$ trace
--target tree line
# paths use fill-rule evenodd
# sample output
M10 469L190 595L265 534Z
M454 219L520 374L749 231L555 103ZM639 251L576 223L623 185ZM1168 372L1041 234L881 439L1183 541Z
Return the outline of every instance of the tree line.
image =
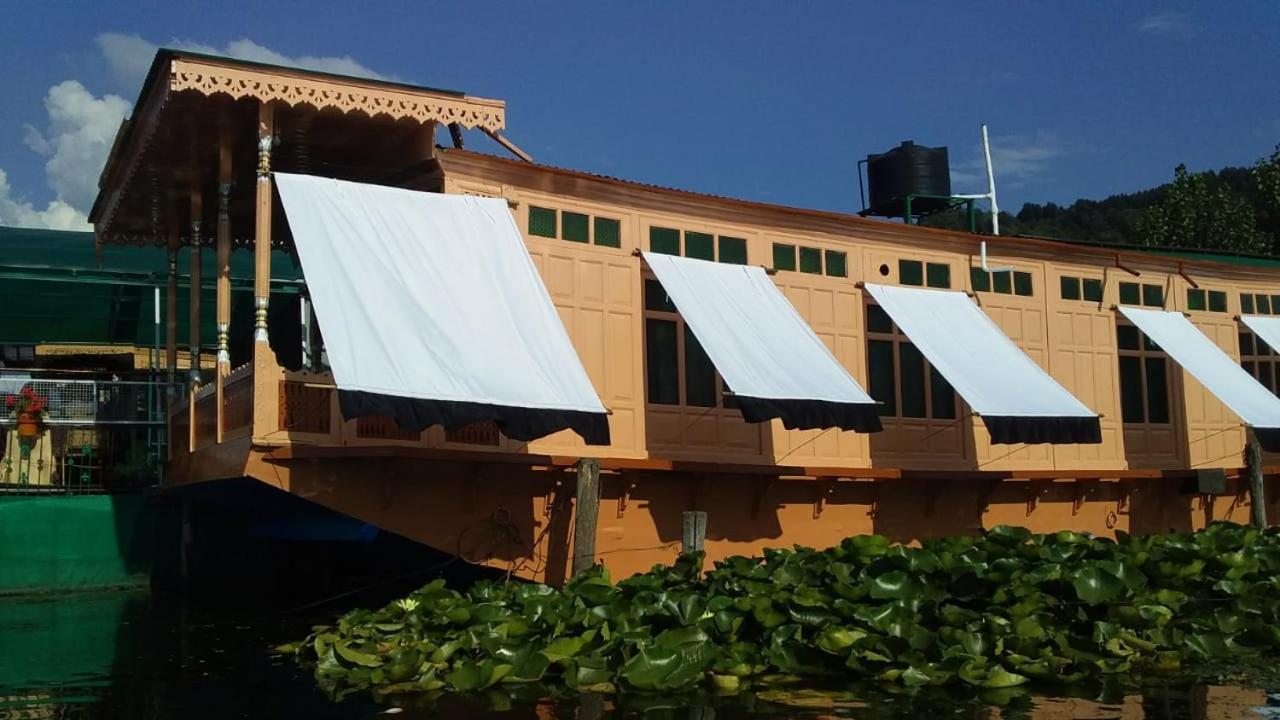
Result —
M1189 172L1184 164L1176 167L1172 181L1151 189L1112 196L1102 200L1080 199L1069 205L1027 203L1015 214L1000 212L1001 234L1036 236L1067 240L1177 248L1189 248L1280 256L1280 144L1273 153L1249 167L1227 167L1217 171ZM938 227L964 228L968 221L958 210L926 217L922 224ZM989 230L990 214L979 213L979 230Z

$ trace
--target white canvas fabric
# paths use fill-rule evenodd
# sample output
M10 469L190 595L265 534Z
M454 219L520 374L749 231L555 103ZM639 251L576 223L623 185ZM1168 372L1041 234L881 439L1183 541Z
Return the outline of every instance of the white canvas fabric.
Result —
M1241 320L1254 334L1265 342L1273 351L1280 352L1280 317L1260 316L1241 316Z
M1033 361L963 292L870 284L863 286L894 322L987 425L995 442L1100 442L1099 417ZM1003 422L1018 429L996 428L997 418L1014 419Z
M880 429L874 402L827 348L761 267L720 263L646 252L642 256L730 389L748 421L754 412L781 418L788 427L843 427L868 431ZM771 402L749 404L752 399Z
M1261 430L1280 428L1280 400L1252 377L1233 359L1198 329L1180 312L1143 309L1121 306L1119 311L1153 341L1180 366L1227 406L1247 424Z
M455 426L491 416L493 408L597 414L603 423L606 411L595 392L529 254L505 200L420 192L302 175L274 174L313 302L336 383L340 390L403 399L453 403L410 418L418 410L405 410L402 426L440 423L440 408Z

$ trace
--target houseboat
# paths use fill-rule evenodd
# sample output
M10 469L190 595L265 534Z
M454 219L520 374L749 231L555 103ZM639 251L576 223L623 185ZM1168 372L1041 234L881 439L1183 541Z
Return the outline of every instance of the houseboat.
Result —
M1275 513L1280 381L1280 262L984 235L701 194L539 164L505 136L505 103L456 92L161 50L106 163L92 215L98 245L129 243L164 247L170 255L169 319L175 316L176 254L188 253L197 288L202 252L215 255L215 307L190 296L191 327L214 315L215 370L192 372L189 390L168 407L170 489L252 480L461 558L531 580L560 583L576 569L601 562L618 578L702 546L710 560L782 546L828 547L853 534L880 533L902 543L1010 524L1045 532L1068 529L1110 536L1195 529L1219 518L1245 522ZM281 252L299 260L306 286L297 316L273 313L269 282ZM232 316L229 268L237 252L254 257L254 317ZM165 351L173 368L180 348L171 322ZM464 129L475 131L490 153L464 147ZM192 368L201 368L199 342L191 343Z

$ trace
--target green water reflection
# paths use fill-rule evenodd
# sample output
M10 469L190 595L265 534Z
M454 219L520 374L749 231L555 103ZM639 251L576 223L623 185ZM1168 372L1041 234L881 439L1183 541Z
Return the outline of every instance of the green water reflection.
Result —
M762 696L639 696L620 698L558 694L533 686L469 697L446 696L397 699L391 707L361 696L334 704L317 691L310 677L290 662L271 656L265 648L306 634L311 624L332 618L242 614L231 615L197 611L142 591L0 598L0 718L138 718L144 720L185 720L196 718L312 718L339 720L379 717L412 718L427 717L596 718L637 717L693 719L820 717L891 718L1160 718L1197 720L1280 717L1280 703L1261 690L1245 686L1177 682L1151 683L1138 689L1090 688L1075 692L1083 697L1050 697L1024 693L976 696L952 690L896 694L872 688L836 691L791 690Z

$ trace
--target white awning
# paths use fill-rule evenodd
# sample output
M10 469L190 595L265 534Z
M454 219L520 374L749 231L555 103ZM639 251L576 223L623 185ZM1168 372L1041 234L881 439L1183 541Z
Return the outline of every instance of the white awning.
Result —
M1183 368L1252 428L1265 449L1272 451L1280 442L1280 400L1245 371L1240 365L1197 328L1180 312L1151 310L1120 306L1119 311Z
M863 285L905 335L956 390L987 427L993 443L1100 443L1101 439L1100 418L1029 358L965 293L871 284Z
M608 444L607 416L530 257L505 200L421 192L300 175L274 174L325 342L344 416L389 415L403 428L416 431L435 424L450 428L492 419L507 437L527 441L570 427L591 444Z
M737 406L749 423L781 418L785 427L806 429L833 427L870 433L881 429L875 403L844 368L775 285L762 267L719 263L644 252L644 258L733 394L730 404Z
M1241 320L1256 336L1260 338L1274 351L1280 353L1280 317L1262 316L1241 316Z

